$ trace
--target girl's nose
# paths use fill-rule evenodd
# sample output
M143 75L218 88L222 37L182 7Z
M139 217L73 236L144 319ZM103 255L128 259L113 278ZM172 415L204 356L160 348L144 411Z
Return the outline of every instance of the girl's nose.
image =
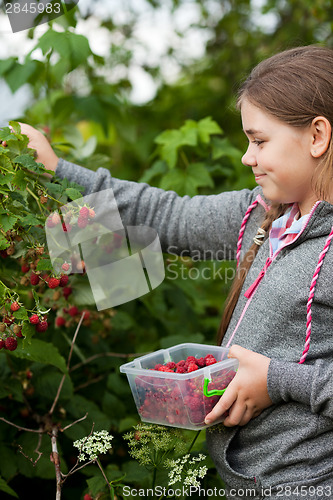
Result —
M242 160L243 165L252 167L256 165L257 165L256 157L250 149L250 145L247 150L243 156L241 162Z

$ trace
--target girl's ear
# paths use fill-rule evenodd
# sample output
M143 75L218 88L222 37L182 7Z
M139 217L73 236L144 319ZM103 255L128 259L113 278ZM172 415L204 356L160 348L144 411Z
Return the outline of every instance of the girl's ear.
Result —
M328 119L322 116L318 116L313 119L311 126L312 141L311 146L311 154L314 158L318 158L324 154L327 150L331 139L332 129L331 125Z

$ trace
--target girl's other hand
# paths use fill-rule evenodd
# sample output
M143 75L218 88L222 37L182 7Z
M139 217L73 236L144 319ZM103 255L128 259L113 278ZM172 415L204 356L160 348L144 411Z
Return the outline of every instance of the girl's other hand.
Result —
M228 415L223 422L224 425L230 427L238 425L242 426L246 424L253 418L257 416L266 408L273 404L268 394L267 385L267 376L270 358L246 349L237 345L233 345L230 349L228 357L238 359L239 363L239 367L235 376L222 396L211 412L206 416L205 423L209 425L226 412L228 412Z
M21 133L28 136L29 142L28 147L36 150L37 154L36 161L43 164L47 170L55 171L59 159L53 150L47 139L41 132L29 125L20 122L21 129Z

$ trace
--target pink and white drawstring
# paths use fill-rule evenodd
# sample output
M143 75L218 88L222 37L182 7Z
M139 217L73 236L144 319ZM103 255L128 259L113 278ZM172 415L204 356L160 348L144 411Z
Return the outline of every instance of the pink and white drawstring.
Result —
M333 226L329 235L326 240L323 250L320 254L316 268L312 278L308 300L307 305L307 325L305 343L303 352L301 357L299 363L300 364L304 363L308 353L310 347L312 324L312 303L314 298L316 285L318 276L325 257L331 243L333 236Z

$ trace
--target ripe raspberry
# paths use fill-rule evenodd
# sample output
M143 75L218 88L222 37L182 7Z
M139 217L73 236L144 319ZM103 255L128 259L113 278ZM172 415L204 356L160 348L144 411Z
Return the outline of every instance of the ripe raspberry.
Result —
M38 284L40 280L40 276L38 275L33 272L32 271L30 278L30 282L32 285L36 285Z
M39 332L45 332L48 328L48 322L45 320L44 320L40 322L36 325L36 331Z
M158 370L164 365L160 364L157 364L154 366L154 370Z
M79 312L78 308L75 306L73 306L69 308L68 313L69 315L73 317L77 315Z
M67 271L70 269L70 264L65 262L65 263L62 264L62 270L66 272Z
M67 284L69 280L69 279L68 275L64 274L66 275L61 275L60 280L59 286L61 287L65 287Z
M13 337L8 337L5 341L5 348L9 350L9 351L13 351L16 350L17 346L17 339Z
M72 288L70 287L64 287L63 290L63 294L65 298L66 300L72 292Z
M79 219L81 216L81 218L85 219L89 217L89 208L85 206L81 208L79 212Z
M60 279L56 278L55 279L54 277L49 279L48 284L49 288L53 289L59 286L60 282Z
M27 273L30 269L30 268L31 267L26 264L22 264L21 268L21 272L23 273Z
M174 371L176 368L176 363L172 362L168 362L166 365L166 367Z
M161 366L158 371L167 372L172 372L174 371L170 369L165 366Z
M10 325L14 322L14 318L10 317L4 317L3 320L4 323L8 325Z
M186 373L186 369L182 366L177 366L176 373Z
M205 361L203 357L202 357L198 359L197 360L197 364L199 368L201 368L205 366Z
M209 366L218 362L216 360L214 357L215 356L210 356L212 357L208 357L206 360L206 366Z
M6 348L5 345L5 340L1 339L0 340L0 349Z
M29 320L31 324L35 324L35 325L39 323L39 318L37 314L32 315L29 319Z
M10 307L11 311L14 312L19 310L20 308L20 306L18 302L16 301L12 303Z
M198 367L196 363L192 362L190 362L188 366L187 372L189 373L193 371L198 370Z
M55 321L55 323L56 327L60 327L64 326L66 321L65 320L62 316L58 316Z
M83 500L92 500L94 499L90 496L92 495L86 494L85 493L84 498Z
M79 216L77 221L78 227L82 229L86 227L88 223L88 219L83 217Z

